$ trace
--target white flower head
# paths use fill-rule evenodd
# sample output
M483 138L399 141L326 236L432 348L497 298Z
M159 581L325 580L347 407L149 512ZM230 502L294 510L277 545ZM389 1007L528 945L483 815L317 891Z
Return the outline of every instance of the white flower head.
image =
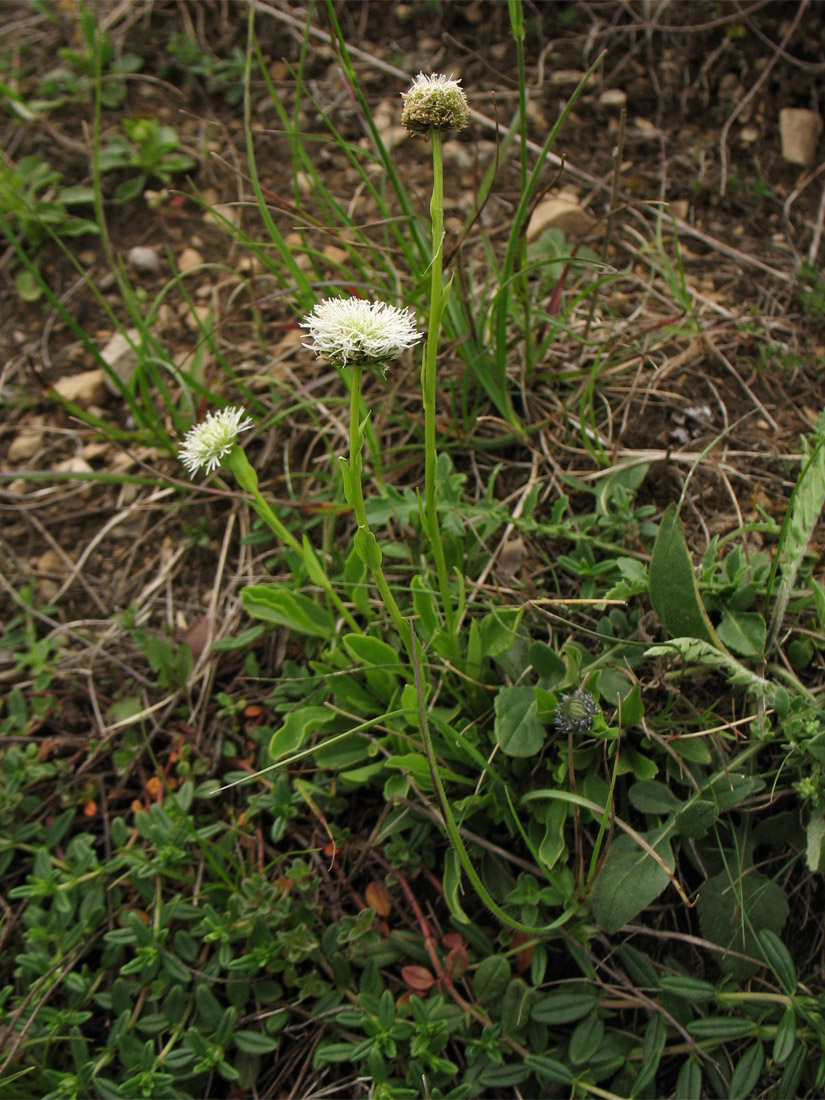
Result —
M244 418L244 409L230 406L207 414L202 422L192 427L179 448L178 456L193 478L201 468L208 474L219 467L222 460L236 443L237 437L241 432L253 427L254 422L249 418Z
M395 307L381 301L371 302L358 298L329 298L319 303L305 317L300 326L308 330L311 342L303 344L318 355L344 366L348 361L375 366L383 373L387 363L398 358L405 350L414 346L422 339L422 333L418 331L412 311Z
M458 131L464 129L468 123L469 113L467 98L459 80L440 74L427 75L420 73L414 80L408 91L401 93L404 103L401 118L402 125L411 133L424 134L433 129L441 131Z

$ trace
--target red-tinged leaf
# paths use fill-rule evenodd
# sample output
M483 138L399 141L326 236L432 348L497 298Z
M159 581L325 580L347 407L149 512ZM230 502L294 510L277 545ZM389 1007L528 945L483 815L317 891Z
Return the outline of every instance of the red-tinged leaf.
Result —
M450 978L455 979L461 978L467 970L469 963L469 958L467 949L463 942L450 949L445 957L444 962L444 971Z
M425 968L417 965L411 964L402 968L401 972L402 978L412 991L425 993L429 991L435 983L435 979L431 972Z
M377 881L372 881L367 886L365 892L365 898L367 905L374 909L377 915L381 917L386 917L390 914L392 906L392 902L388 893L383 884Z
M465 944L464 938L456 931L448 931L442 938L442 943L449 951Z
M516 966L519 973L522 973L530 967L535 945L532 938L529 934L515 931L512 940L513 946L518 949L516 952ZM523 943L529 945L522 948Z

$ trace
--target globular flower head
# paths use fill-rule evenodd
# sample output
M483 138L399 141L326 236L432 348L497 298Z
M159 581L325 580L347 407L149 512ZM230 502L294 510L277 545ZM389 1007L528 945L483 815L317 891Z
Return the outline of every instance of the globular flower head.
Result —
M556 710L555 719L556 728L563 733L587 733L591 730L596 718L601 711L596 700L590 692L580 688L573 693L563 696L559 702Z
M300 326L308 330L311 342L303 345L336 364L345 365L348 361L375 366L383 373L388 363L419 342L423 335L416 327L414 316L410 310L397 308L384 302L371 302L355 297L346 299L332 298L319 302L305 318Z
M222 460L229 452L235 444L239 433L253 427L253 420L244 417L244 410L230 406L207 414L202 422L192 427L185 437L178 451L179 458L192 477L202 469L208 474L220 466Z
M421 72L414 80L408 91L401 93L404 101L401 119L402 124L410 133L426 135L432 128L441 131L460 131L467 125L469 114L467 99L459 81L441 74L426 75Z

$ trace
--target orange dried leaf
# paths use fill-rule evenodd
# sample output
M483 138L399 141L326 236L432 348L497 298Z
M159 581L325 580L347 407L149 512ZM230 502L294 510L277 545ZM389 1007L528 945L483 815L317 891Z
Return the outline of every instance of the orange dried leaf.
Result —
M372 881L367 886L365 892L365 898L368 906L374 909L377 915L381 917L387 917L391 911L392 903L388 893L383 884L377 881Z
M97 802L93 799L88 800L83 807L83 814L87 817L94 817L98 811Z
M152 776L145 781L145 788L150 797L156 797L163 791L163 784L161 779L157 776Z
M402 977L405 982L413 991L420 992L428 992L435 983L435 979L431 972L422 966L413 964L402 967L401 972Z

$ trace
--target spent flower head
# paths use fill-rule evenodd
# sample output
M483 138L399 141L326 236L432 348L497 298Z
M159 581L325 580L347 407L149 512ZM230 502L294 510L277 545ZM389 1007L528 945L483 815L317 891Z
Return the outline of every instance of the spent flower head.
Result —
M178 451L178 456L193 478L201 468L208 474L220 466L222 460L229 452L235 444L239 433L253 427L254 422L249 418L244 418L244 409L230 406L207 414L204 420L190 429Z
M387 363L399 357L407 349L418 343L423 336L416 327L413 311L395 307L383 302L371 302L353 297L348 299L332 298L320 302L305 316L301 326L307 330L312 341L303 345L317 354L342 366L351 361L364 365L376 366L383 374Z
M459 81L441 74L426 75L421 72L414 80L408 91L401 93L404 103L401 118L402 124L410 133L426 135L432 128L440 131L459 131L466 127L469 116L467 99Z
M600 708L592 693L580 688L574 692L563 696L558 703L555 716L555 725L560 732L568 734L573 733L587 733L591 730L595 720L600 712Z

